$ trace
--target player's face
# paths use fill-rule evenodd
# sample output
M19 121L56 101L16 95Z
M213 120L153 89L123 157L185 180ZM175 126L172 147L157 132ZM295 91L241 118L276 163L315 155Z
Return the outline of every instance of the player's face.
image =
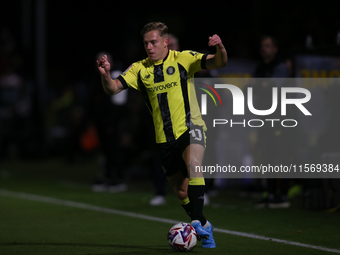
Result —
M153 61L156 62L162 59L166 56L168 49L167 50L168 43L168 39L166 38L161 37L158 30L154 30L145 34L144 37L143 41L144 43L144 47L147 53L149 58Z

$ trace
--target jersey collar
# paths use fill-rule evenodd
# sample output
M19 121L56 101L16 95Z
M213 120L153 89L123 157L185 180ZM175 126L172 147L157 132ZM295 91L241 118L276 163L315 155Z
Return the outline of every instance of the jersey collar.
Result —
M156 62L154 62L154 65L159 65L166 61L167 57L168 58L170 50L168 48L167 56L166 54L165 58Z

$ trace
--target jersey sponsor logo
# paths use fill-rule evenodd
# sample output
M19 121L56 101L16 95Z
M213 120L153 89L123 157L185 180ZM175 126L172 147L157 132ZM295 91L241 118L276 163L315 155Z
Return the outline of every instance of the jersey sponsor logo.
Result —
M166 73L169 75L173 75L175 72L175 68L173 66L169 66L166 70Z
M146 88L151 92L155 92L160 91L171 88L175 86L178 86L178 83L176 82L172 82L164 84L149 88Z

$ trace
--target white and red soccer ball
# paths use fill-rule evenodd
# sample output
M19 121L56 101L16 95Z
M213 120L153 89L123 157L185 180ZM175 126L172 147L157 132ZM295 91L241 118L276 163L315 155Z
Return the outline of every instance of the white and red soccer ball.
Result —
M181 251L183 252L190 251L196 246L197 242L197 235L195 230L190 224L186 223L178 223L171 227L171 228L168 233L167 238L169 245L176 251Z

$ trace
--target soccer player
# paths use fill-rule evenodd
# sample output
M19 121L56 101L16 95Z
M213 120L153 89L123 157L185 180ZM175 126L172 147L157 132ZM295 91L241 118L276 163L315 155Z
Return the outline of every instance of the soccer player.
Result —
M199 238L202 238L202 245L206 248L216 248L213 236L213 225L203 216L203 208L205 184L203 176L195 172L196 166L201 166L205 149L205 133L206 127L200 113L194 88L190 81L195 72L205 69L216 69L224 67L227 62L227 52L219 36L215 34L208 39L208 45L216 47L216 54L203 54L192 51L184 51L180 52L168 49L168 28L163 22L150 22L144 26L141 32L145 49L148 57L140 61L134 63L122 74L117 79L113 80L110 75L110 64L105 55L96 61L100 73L104 91L109 95L114 95L128 88L133 88L141 92L153 117L157 146L161 159L162 166L169 182L173 188L182 206L191 219L191 224L195 229ZM191 136L198 139L190 139Z

